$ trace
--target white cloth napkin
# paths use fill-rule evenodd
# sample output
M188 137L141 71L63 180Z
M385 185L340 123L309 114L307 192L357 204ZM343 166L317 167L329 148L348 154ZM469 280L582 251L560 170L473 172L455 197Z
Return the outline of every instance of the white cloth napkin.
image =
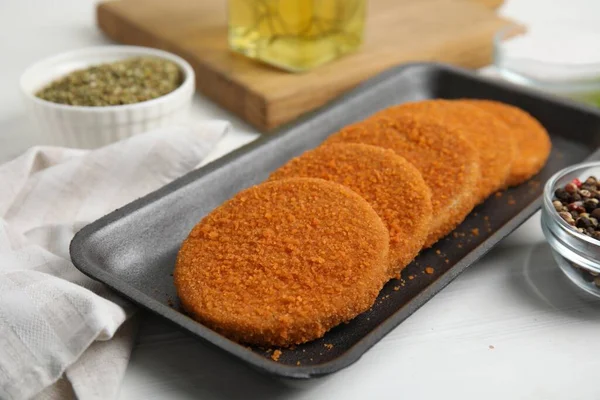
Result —
M124 323L135 309L99 283L81 274L71 263L67 248L74 233L90 222L194 169L209 152L228 128L227 122L213 121L189 127L166 128L133 137L97 150L89 151L50 147L36 147L14 160L0 167L0 399L7 400L34 398L45 399L66 399L71 398L108 400L116 397L132 348L135 323Z

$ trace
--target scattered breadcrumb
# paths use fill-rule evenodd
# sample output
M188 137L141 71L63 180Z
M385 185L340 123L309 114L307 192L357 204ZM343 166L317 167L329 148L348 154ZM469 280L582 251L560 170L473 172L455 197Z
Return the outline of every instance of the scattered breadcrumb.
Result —
M414 278L414 276L412 275L410 275L408 276L409 280L413 280Z
M507 204L510 205L515 205L516 203L515 199L511 196L508 196L508 199Z
M478 228L475 228L471 229L471 232L473 236L478 236L479 234L479 230Z
M398 291L400 288L400 286L395 286L393 289L394 291Z
M463 245L459 243L458 245L457 243L457 247L459 248L462 248L463 246Z
M271 357L274 361L278 361L282 353L281 350L278 349L274 351Z
M430 275L434 273L435 271L433 267L429 266L425 268L425 273Z
M495 195L495 197L499 198L503 196L503 193L501 192L496 192Z
M441 253L441 251L439 250L437 250L435 251L437 255L440 255Z
M323 345L325 346L325 347L330 350L334 347L334 345L329 343L327 343Z
M450 260L446 258L445 260L444 260L446 264L449 264L450 262Z
M296 364L298 366L301 364L300 361L297 361Z

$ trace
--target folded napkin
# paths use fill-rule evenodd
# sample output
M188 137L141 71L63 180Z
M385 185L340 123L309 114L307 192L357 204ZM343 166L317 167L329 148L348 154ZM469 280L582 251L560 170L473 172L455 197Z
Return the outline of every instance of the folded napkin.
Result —
M16 159L0 167L0 399L66 399L76 397L83 400L115 398L129 358L135 329L133 321L125 322L135 309L99 283L83 275L71 264L68 248L73 235L86 224L154 190L196 168L228 128L227 122L215 121L188 127L166 128L133 137L97 150L89 151L51 147L35 147Z

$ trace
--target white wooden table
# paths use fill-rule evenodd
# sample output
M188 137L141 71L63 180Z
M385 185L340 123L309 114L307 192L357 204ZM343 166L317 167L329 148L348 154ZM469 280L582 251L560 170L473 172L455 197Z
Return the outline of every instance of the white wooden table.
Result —
M155 317L144 314L138 341L121 390L121 399L287 399L388 398L533 399L598 399L597 373L600 369L600 353L594 344L600 330L600 301L581 293L570 284L555 265L539 227L539 215L536 215L363 356L356 364L334 375L308 384L300 388L289 387L258 374ZM73 48L108 43L94 26L93 0L0 0L0 162L11 158L29 146L43 142L28 126L20 99L18 77L27 65L43 57ZM559 19L579 25L600 26L600 2L596 0L511 0L504 7L502 13L525 22L534 22L544 19ZM233 121L234 131L222 141L212 155L214 159L258 137L253 129L198 95L194 105L194 119L227 119Z

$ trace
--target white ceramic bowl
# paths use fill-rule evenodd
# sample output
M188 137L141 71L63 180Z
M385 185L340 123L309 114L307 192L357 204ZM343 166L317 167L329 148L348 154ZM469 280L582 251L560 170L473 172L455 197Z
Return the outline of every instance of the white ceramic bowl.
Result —
M25 97L29 114L36 124L44 142L56 145L81 148L95 148L159 127L184 121L187 118L195 87L194 71L186 61L176 55L163 51L149 48L133 46L98 46L67 52L41 61L28 68L21 77L20 84ZM183 74L183 82L178 88L168 94L149 101L126 105L93 107L58 104L43 100L35 96L36 92L54 80L76 70L99 64L140 56L151 56L163 58L175 62L180 68Z

